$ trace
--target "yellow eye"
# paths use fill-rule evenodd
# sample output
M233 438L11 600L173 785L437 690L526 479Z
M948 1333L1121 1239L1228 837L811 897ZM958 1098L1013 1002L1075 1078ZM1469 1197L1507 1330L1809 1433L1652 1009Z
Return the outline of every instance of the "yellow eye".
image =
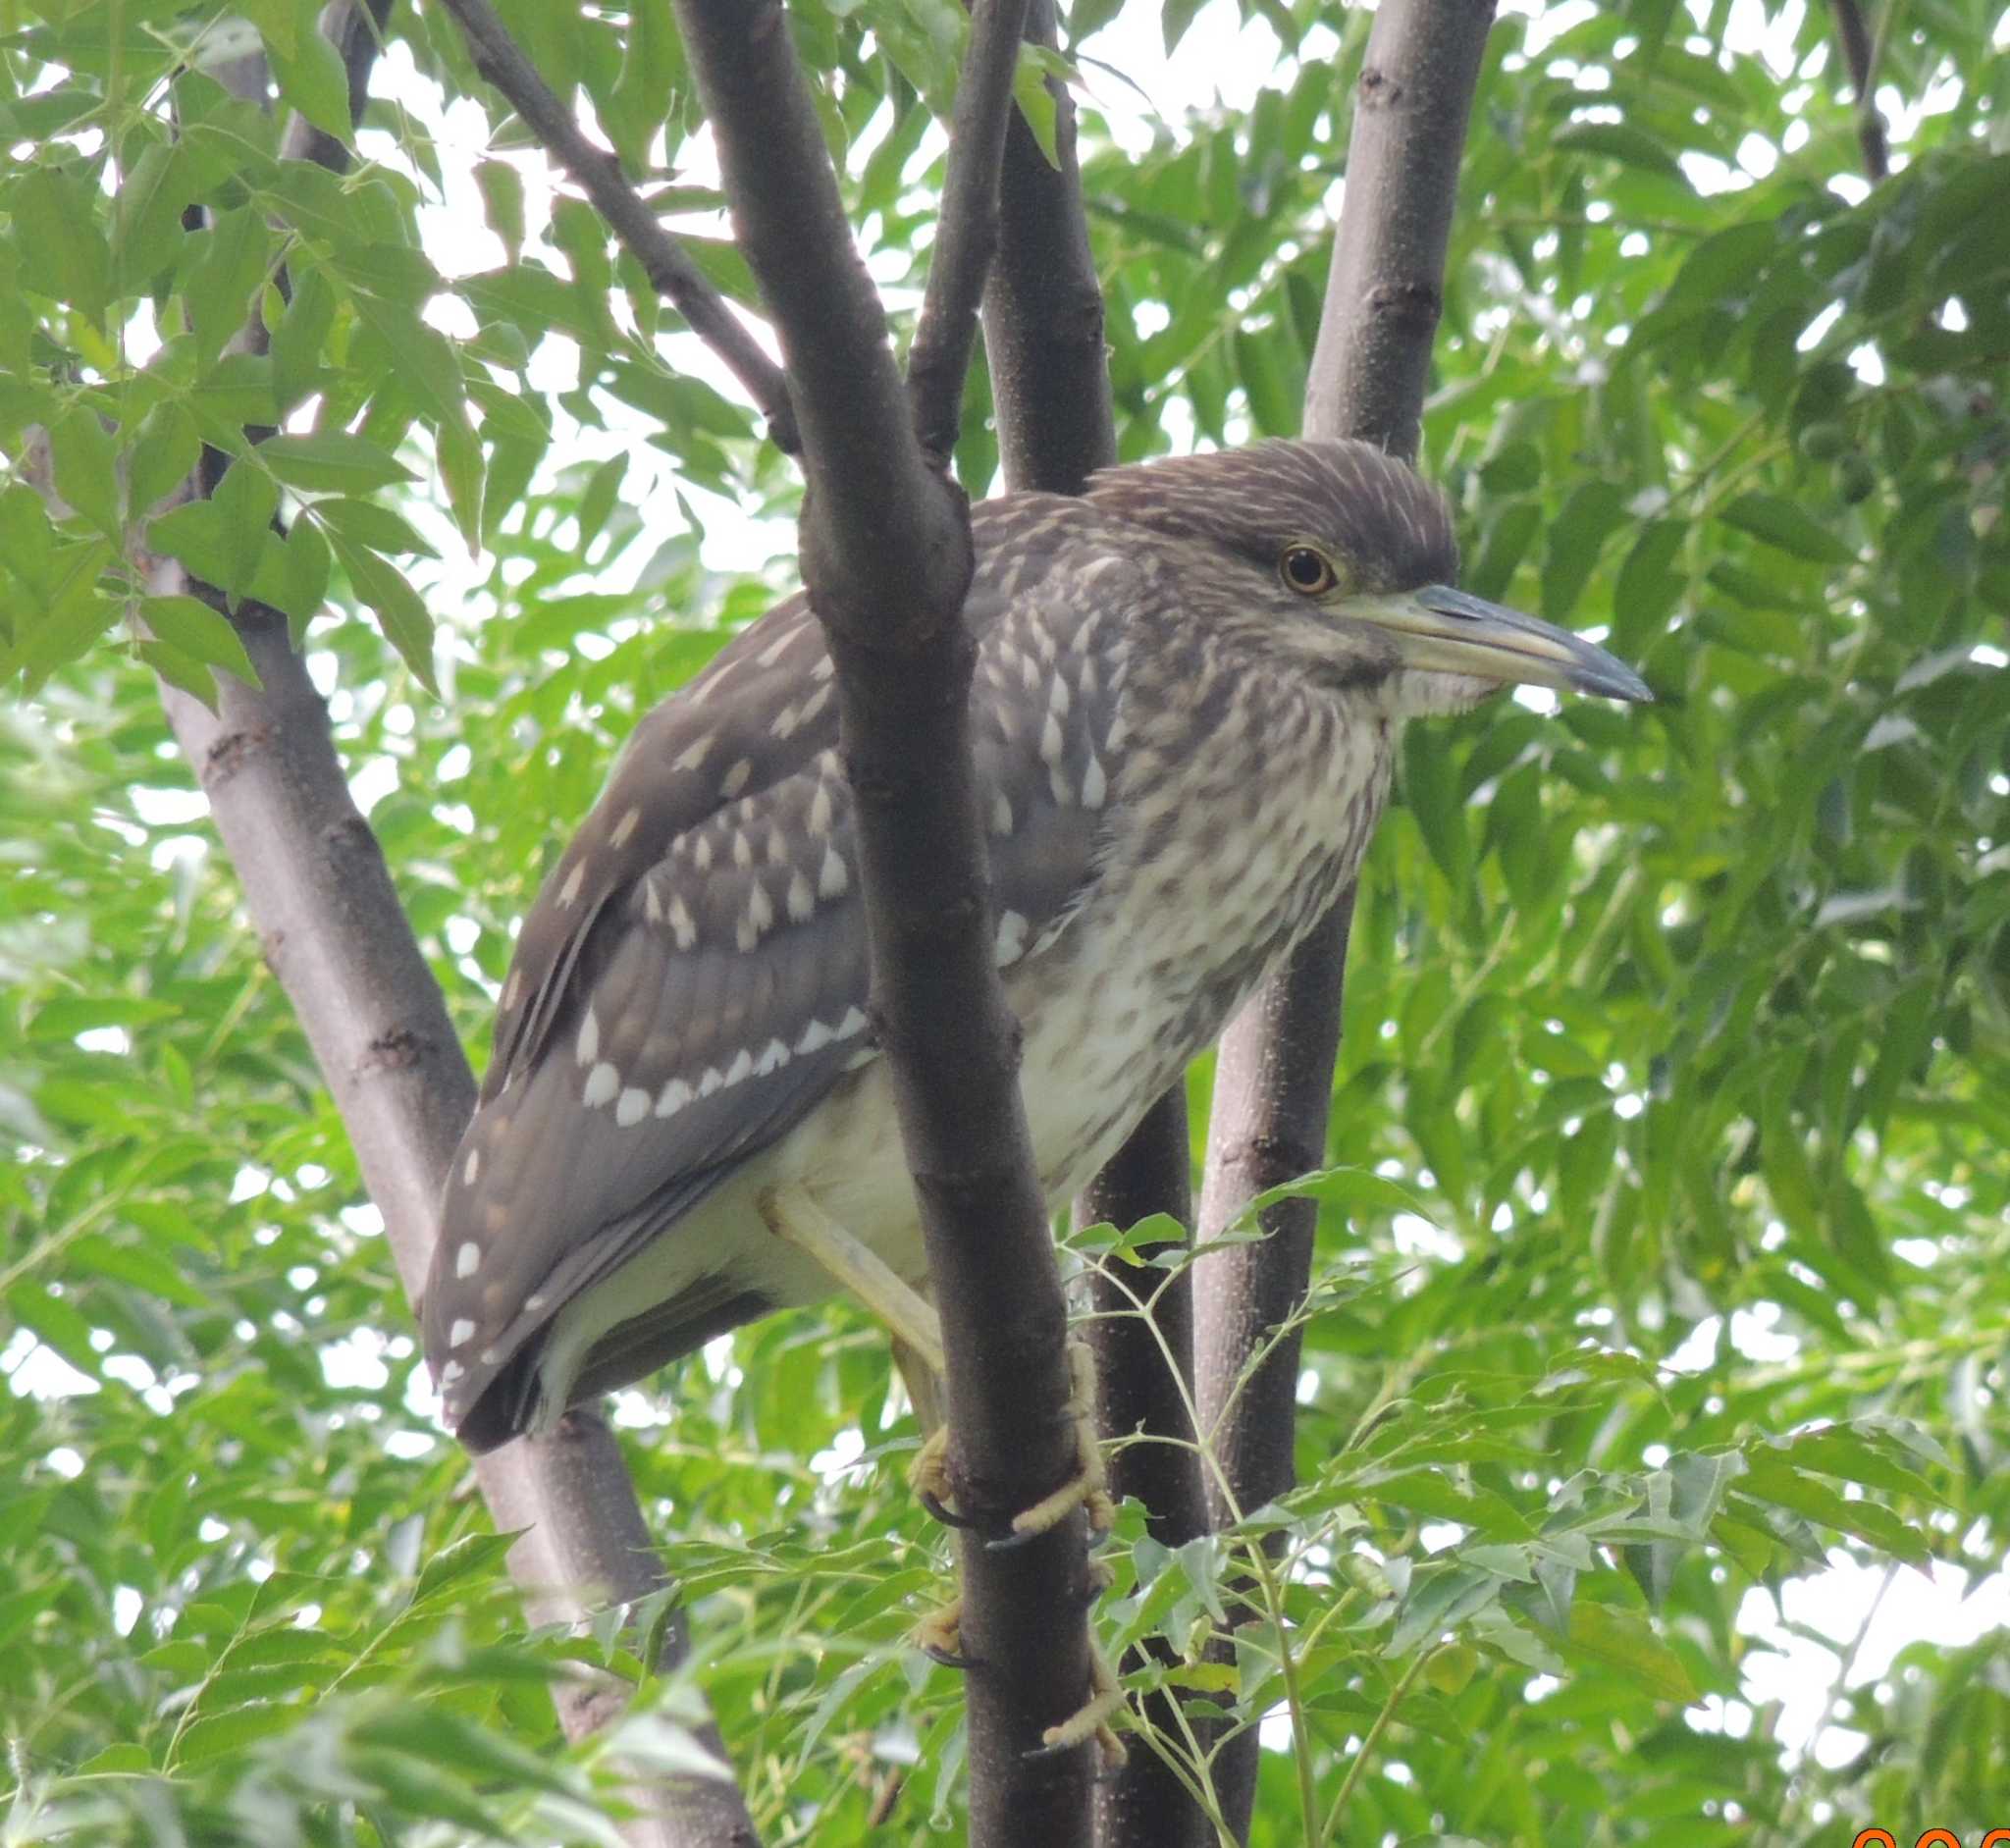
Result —
M1311 546L1296 545L1284 550L1279 564L1280 577L1287 586L1301 596L1319 596L1335 588L1339 578L1325 555Z

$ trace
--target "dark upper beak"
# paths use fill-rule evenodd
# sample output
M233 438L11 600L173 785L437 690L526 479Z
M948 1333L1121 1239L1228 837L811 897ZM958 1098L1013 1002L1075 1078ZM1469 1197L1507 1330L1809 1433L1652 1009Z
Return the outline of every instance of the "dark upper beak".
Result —
M1653 701L1652 691L1633 669L1600 647L1549 623L1447 586L1430 585L1409 593L1348 601L1346 613L1376 624L1390 634L1406 667L1453 672L1508 683L1525 683L1641 702Z

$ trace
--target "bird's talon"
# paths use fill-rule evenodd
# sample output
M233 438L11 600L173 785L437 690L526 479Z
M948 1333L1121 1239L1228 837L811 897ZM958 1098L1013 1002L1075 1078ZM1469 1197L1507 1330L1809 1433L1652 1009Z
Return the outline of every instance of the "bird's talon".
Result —
M911 1490L931 1516L946 1525L957 1528L969 1528L973 1523L949 1506L954 1494L948 1471L948 1428L939 1426L926 1436L908 1467L907 1478Z
M960 1626L962 1603L960 1597L920 1617L910 1632L909 1641L930 1659L948 1667L967 1669L972 1665L971 1659L962 1656Z
M955 1529L968 1529L975 1524L946 1505L930 1492L917 1488L915 1492L918 1501L926 1512L939 1523Z

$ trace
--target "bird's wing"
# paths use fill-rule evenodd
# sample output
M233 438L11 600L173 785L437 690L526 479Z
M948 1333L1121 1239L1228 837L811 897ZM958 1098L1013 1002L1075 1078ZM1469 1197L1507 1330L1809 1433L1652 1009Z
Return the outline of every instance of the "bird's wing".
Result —
M561 1305L614 1269L808 1113L847 1070L875 1056L867 1027L868 968L851 803L837 752L835 697L822 634L798 596L737 639L690 687L649 713L524 924L498 1017L495 1057L450 1176L422 1313L427 1354L454 1424ZM1113 772L1108 761L1122 681L1121 598L1051 596L1048 573L1025 581L981 569L966 610L980 643L973 709L1000 922L1000 963L1035 954L1052 941L1091 878Z

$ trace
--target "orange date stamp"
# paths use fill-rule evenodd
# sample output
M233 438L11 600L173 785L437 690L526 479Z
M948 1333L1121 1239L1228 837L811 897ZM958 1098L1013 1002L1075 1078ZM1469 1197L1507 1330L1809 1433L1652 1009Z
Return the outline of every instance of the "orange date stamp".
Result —
M1905 1848L1890 1830L1874 1826L1859 1831L1850 1848ZM1964 1848L1961 1838L1949 1829L1934 1826L1920 1834L1910 1848ZM1978 1848L2010 1848L2010 1827L1996 1827L1988 1830L1979 1839Z

